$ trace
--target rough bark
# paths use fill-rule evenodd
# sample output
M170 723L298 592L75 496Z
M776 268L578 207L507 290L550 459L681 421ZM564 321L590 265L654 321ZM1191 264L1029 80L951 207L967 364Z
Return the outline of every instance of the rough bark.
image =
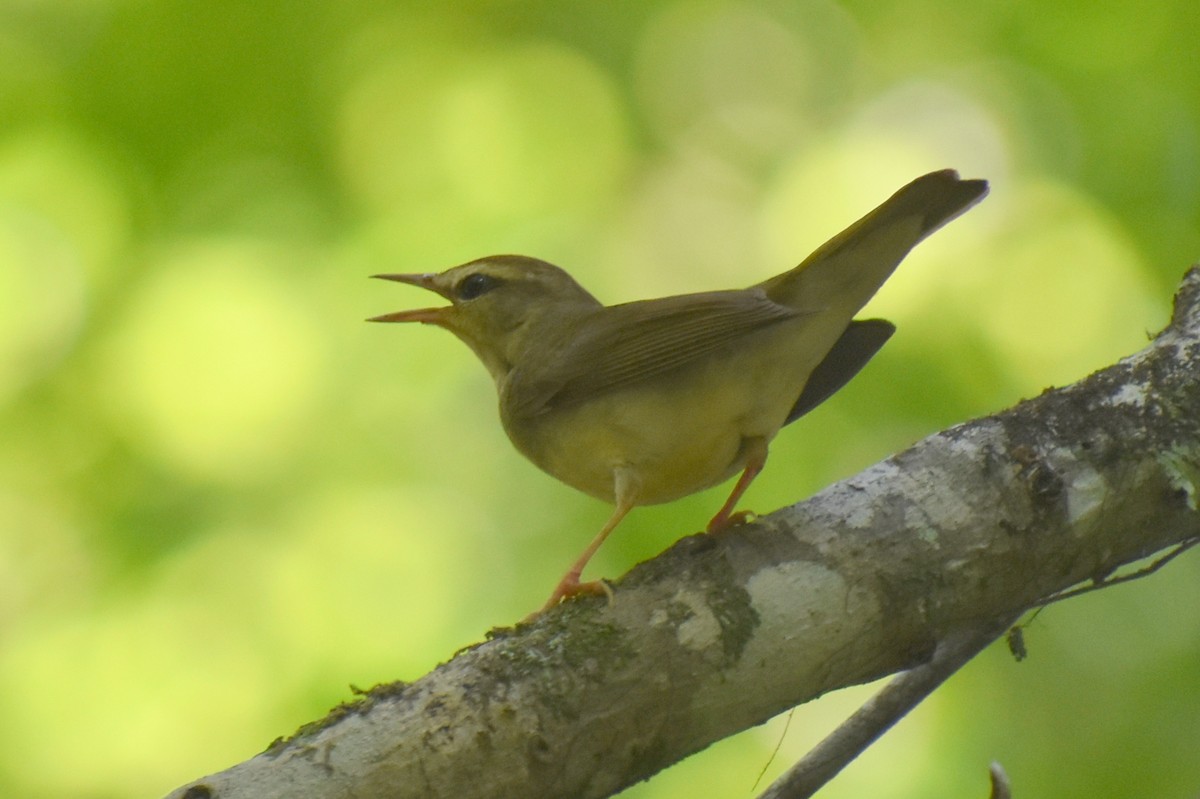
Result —
M1043 598L1084 581L1102 581L1120 566L1200 535L1200 268L1192 269L1178 292L1174 321L1144 350L1067 388L1052 390L1001 413L950 428L801 503L724 534L689 537L619 581L612 604L601 598L579 599L461 653L417 682L378 687L242 764L183 786L169 796L196 799L471 797L605 797L723 738L836 688L862 683L927 661L939 642L961 631L999 625Z

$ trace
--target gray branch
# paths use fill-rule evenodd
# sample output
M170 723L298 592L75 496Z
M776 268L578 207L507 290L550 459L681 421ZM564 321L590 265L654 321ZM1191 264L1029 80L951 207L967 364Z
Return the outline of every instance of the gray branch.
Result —
M830 691L922 665L948 640L1001 626L1045 598L1084 582L1102 583L1120 567L1200 536L1200 270L1194 267L1182 283L1171 324L1142 351L1067 388L1052 390L996 415L956 426L821 492L811 499L717 536L693 535L633 570L616 587L615 600L579 599L463 652L414 683L379 686L249 760L180 788L169 796L184 799L523 797L606 798L723 738Z
M983 627L962 627L945 635L940 641L929 660L904 672L888 684L764 792L758 799L807 799L813 795L872 743L1016 621L1014 617Z

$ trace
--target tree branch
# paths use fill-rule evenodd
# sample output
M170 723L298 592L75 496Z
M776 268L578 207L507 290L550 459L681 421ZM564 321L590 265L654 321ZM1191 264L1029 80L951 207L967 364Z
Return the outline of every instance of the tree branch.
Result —
M763 793L759 799L808 799L888 729L914 708L947 679L1007 629L1017 618L1012 617L999 624L993 624L980 628L961 628L947 634L938 644L930 660L904 672L873 697Z
M379 686L244 763L182 787L169 796L181 799L404 797L606 797L721 739L831 690L920 665L970 631L998 630L1027 608L1084 581L1101 582L1117 568L1200 534L1200 271L1193 268L1182 283L1171 324L1146 349L1069 387L1046 392L1003 413L950 428L801 503L720 535L688 537L621 580L611 606L601 598L576 600L463 652L415 683Z

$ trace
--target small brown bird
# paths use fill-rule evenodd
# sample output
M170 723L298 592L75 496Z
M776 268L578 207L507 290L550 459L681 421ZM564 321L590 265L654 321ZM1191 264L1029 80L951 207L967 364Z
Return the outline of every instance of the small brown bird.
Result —
M736 522L735 505L763 466L770 442L781 428L819 405L854 376L895 331L889 321L852 319L917 243L980 200L988 192L985 180L961 180L954 170L943 170L919 177L789 271L746 289L699 293L604 306L560 268L533 258L505 254L483 258L434 274L381 274L374 277L420 286L446 298L451 305L385 314L369 321L431 323L453 332L475 352L496 382L502 424L514 446L541 469L569 485L615 505L614 513L555 588L544 608L576 593L609 592L601 582L580 583L583 568L611 531L636 506L667 502L718 484L741 472L729 497L706 527L712 533Z

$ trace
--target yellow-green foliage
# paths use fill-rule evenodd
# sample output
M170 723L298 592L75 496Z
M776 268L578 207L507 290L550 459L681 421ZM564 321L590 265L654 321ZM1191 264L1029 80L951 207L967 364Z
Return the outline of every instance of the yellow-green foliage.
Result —
M1200 76L1193 1L1141 3L770 0L618 3L184 2L177 0L0 0L0 795L31 799L150 796L251 755L351 696L348 686L414 679L454 651L535 608L608 511L535 471L503 440L488 379L465 348L439 330L364 325L362 318L428 301L416 291L364 279L377 271L433 271L489 253L519 252L561 263L605 302L750 284L790 266L915 175L948 165L994 182L985 204L917 249L867 311L896 321L899 334L844 393L781 435L747 505L763 512L800 498L939 428L1075 379L1138 348L1166 321L1172 285L1200 250ZM999 646L982 657L831 786L828 797L983 796L988 761L1003 761L1019 796L1180 796L1195 791L1200 718L1197 559L1191 554L1152 579L1050 608L1025 633L1030 658L1019 665ZM782 719L716 746L626 797L748 796L782 729ZM724 495L718 491L634 513L592 565L591 574L614 576L704 523ZM841 693L797 712L768 780L863 696Z

